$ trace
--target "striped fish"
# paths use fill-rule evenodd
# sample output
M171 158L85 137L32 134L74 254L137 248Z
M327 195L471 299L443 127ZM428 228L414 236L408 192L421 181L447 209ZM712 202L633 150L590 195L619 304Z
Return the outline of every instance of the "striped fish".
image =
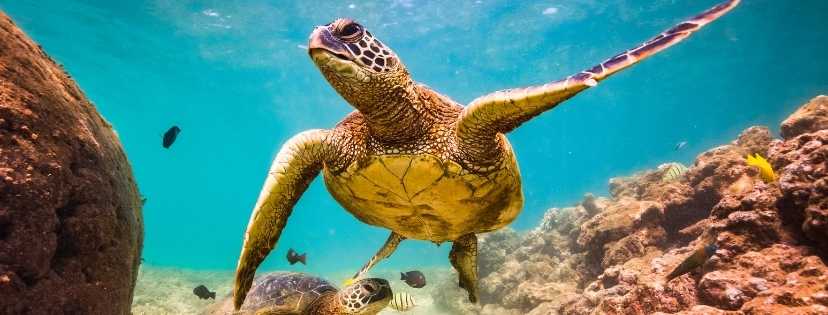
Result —
M389 302L389 306L393 309L400 312L404 312L410 310L416 306L415 302L412 296L405 292L399 292L394 294L393 299Z
M669 163L662 175L662 181L673 181L678 179L684 175L689 169L681 163Z

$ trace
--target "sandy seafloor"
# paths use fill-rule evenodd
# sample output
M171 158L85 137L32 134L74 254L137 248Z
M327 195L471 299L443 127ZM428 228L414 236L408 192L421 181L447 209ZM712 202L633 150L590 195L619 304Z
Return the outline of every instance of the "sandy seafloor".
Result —
M174 314L199 314L215 301L211 299L201 300L192 293L193 288L201 284L216 292L217 300L230 294L232 289L233 271L223 270L219 271L193 270L168 267L160 267L149 265L143 265L139 273L133 301L132 314L137 315ZM376 268L369 276L387 279L390 283L394 292L405 291L414 297L417 306L403 313L387 308L379 314L384 315L401 314L414 315L437 314L448 314L446 311L436 308L433 302L432 294L439 289L437 283L445 282L446 277L456 276L451 270L446 268L422 269L427 278L428 285L423 288L417 289L410 287L400 280L400 271ZM340 288L342 281L354 273L349 271L332 275L326 278ZM291 270L301 272L301 269Z

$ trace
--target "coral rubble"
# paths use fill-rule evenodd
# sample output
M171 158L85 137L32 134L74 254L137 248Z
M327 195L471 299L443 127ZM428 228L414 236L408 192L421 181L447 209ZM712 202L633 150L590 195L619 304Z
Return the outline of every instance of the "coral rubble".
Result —
M0 314L129 314L134 286L139 264L143 233L139 195L128 162L115 133L64 71L57 65L5 15L0 12Z
M664 166L627 177L610 179L610 198L588 195L578 206L548 210L539 226L524 235L508 230L496 232L481 238L481 303L473 305L466 302L461 294L447 284L435 300L445 310L462 313L497 314L828 314L828 115L828 96L819 96L792 114L781 126L782 139L774 139L767 127L750 127L731 143L700 153L690 170L675 181L663 181ZM694 251L709 244L717 245L716 252L696 269L668 281L665 277ZM779 177L777 182L764 183L757 169L746 164L745 156L757 153L768 158Z

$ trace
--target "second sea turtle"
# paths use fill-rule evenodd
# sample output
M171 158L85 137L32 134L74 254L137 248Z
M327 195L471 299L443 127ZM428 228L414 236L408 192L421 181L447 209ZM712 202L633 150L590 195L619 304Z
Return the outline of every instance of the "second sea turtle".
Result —
M230 297L216 303L207 313L211 315L375 315L388 305L393 295L389 283L383 279L373 278L363 279L356 282L339 290L331 283L321 278L306 274L293 272L275 272L258 277L251 289L247 294L245 301L239 309L235 311Z

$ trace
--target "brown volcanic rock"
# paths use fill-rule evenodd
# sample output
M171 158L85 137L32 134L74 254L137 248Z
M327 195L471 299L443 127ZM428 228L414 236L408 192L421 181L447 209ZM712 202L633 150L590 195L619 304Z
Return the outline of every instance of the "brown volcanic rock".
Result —
M780 201L779 208L787 222L801 227L807 238L819 244L824 250L828 250L828 129L809 133L805 133L787 141L775 142L770 151L770 156L774 166L782 166L779 183L783 196Z
M782 124L780 129L782 137L787 140L802 134L828 129L828 96L820 95L811 100L806 104L801 107L786 119Z
M109 125L96 111L73 81L5 15L0 12L0 314L129 314L134 284L139 264L143 232L139 197L127 160L117 137Z
M682 230L707 217L712 207L724 197L730 195L741 195L751 190L754 182L758 175L758 171L746 165L745 156L750 153L758 153L765 155L772 141L770 131L765 127L751 127L742 132L737 139L730 144L711 149L698 156L695 163L683 177L676 181L664 182L661 178L667 170L667 165L661 165L657 170L644 172L630 177L610 179L610 192L615 200L622 200L626 197L658 203L662 209L660 217L657 218L671 237L679 236Z
M657 312L652 314L657 315L664 315L668 314L677 315L741 315L744 313L737 311L727 311L719 309L705 305L696 305L688 310L673 313L669 313Z
M723 309L732 310L739 310L744 303L758 296L766 296L765 301L757 307L764 307L766 301L774 301L769 297L777 290L814 293L824 289L824 285L828 283L828 268L821 262L819 257L811 255L809 248L777 244L761 250L748 252L735 258L732 263L722 264L719 270L713 271L704 275L699 283L699 294L706 304L718 306ZM815 287L814 282L823 284Z
M639 228L660 221L662 213L661 204L649 201L640 201L628 197L624 197L607 205L604 210L580 225L580 232L576 240L576 251L586 251L586 266L590 276L600 275L602 269L613 263L631 258L633 253L640 254L653 242L658 242L657 238L650 241L647 237L653 235L663 234L663 230L655 229L638 233L633 233Z
M823 261L819 257L811 255L812 250L807 247L796 247L778 244L760 251L748 253L740 257L737 264L741 270L727 270L728 276L735 279L746 278L747 282L742 280L737 289L754 298L743 304L741 310L747 314L828 314L828 269ZM708 292L702 288L702 294L707 294L715 296L716 292Z
M733 144L741 148L745 154L755 154L757 153L763 156L767 156L767 150L774 139L769 129L763 126L754 126L746 129L740 134Z
M608 268L612 266L621 264L633 258L646 256L649 252L660 251L660 247L667 241L665 230L659 226L641 229L628 236L621 239L616 242L607 245L604 249L604 255L602 259L602 268Z

